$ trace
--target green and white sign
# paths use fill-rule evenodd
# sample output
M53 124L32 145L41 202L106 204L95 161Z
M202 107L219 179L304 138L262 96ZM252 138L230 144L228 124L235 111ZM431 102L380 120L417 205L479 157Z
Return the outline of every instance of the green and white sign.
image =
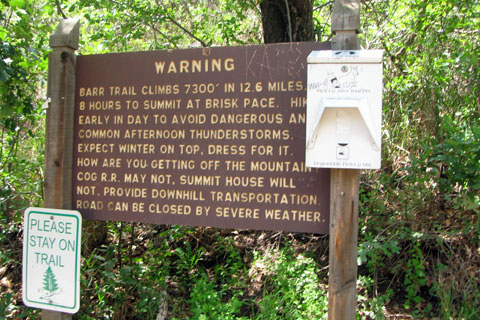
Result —
M68 313L75 313L79 310L80 300L80 257L82 217L78 211L54 209L34 208L29 208L25 211L24 219L23 266L23 300L26 306Z

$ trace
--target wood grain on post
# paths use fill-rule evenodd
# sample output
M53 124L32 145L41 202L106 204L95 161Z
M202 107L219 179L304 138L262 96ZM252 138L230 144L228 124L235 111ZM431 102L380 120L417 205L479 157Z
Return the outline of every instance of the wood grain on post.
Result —
M360 29L360 0L336 0L333 8L331 29L335 36L332 40L332 50L360 50L360 44L357 35Z
M47 96L50 101L46 117L46 140L45 165L44 208L72 209L72 174L73 140L74 110L75 91L76 59L75 51L78 47L79 37L79 19L65 19L58 26L56 30L50 37L50 45L53 50L49 55L48 88ZM42 310L42 320L64 320L71 319L71 315L52 311Z
M331 169L329 251L329 310L328 319L345 320L355 319L356 315L357 248L358 234L359 169ZM344 0L335 0L332 18L332 31L336 35L332 42L332 50L360 50L360 44L357 35L360 28L360 1Z
M329 319L344 320L355 319L356 307L357 253L358 227L358 203L359 181L359 170L353 169L331 169L330 223L329 246L329 263L330 267L329 272Z

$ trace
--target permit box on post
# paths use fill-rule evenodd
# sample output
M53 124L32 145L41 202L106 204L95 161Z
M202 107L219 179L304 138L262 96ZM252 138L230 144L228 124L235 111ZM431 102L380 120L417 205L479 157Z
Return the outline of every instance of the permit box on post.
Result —
M308 66L307 87L306 156L306 167L358 169L379 169L381 162L381 132L382 110L382 66L383 50L349 50L331 51L313 51L307 58Z

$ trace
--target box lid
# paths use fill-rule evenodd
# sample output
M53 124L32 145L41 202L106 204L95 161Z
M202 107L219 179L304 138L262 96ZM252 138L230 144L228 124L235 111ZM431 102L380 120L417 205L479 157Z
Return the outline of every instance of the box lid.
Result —
M331 63L329 64L336 63L381 63L383 56L383 50L322 50L320 51L312 51L308 57L307 62L312 64Z

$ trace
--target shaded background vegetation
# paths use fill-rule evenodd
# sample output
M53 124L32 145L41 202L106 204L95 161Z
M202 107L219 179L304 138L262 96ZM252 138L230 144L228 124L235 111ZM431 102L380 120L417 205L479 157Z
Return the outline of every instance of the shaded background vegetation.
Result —
M480 319L480 224L479 220L480 158L480 3L473 0L363 0L362 5L362 28L360 36L363 49L380 48L385 50L384 73L383 149L382 170L362 172L360 203L358 305L358 317L369 319L425 317ZM81 310L74 318L154 319L159 312L167 313L170 319L315 319L325 317L327 310L328 236L275 232L255 232L136 224L87 222L83 248ZM27 206L42 206L43 165L48 39L62 17L80 17L82 24L79 54L263 43L261 1L203 0L190 1L88 0L78 1L0 0L0 312L0 318L37 317L38 311L25 308L21 301L22 213ZM313 0L313 38L322 42L331 38L329 27L333 1Z

